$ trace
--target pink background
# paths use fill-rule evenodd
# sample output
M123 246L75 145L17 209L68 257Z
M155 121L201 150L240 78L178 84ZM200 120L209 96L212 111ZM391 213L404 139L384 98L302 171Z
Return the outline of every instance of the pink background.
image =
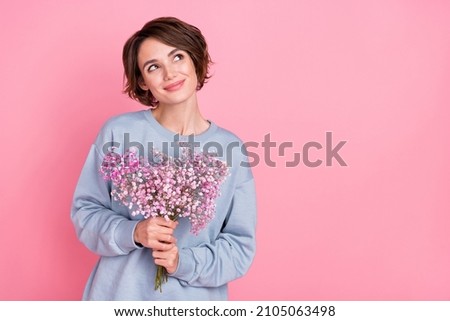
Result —
M199 94L204 116L235 132L245 141L261 142L268 132L275 142L292 141L294 146L285 156L271 155L278 165L274 168L261 163L253 169L257 184L259 210L257 255L249 274L230 285L230 298L234 300L450 300L450 153L449 149L450 61L450 3L446 1L241 1L17 1L0 3L1 75L1 134L4 155L0 167L2 181L0 193L1 233L0 300L78 300L96 259L76 238L69 214L73 192L90 145L103 122L113 115L143 108L121 94L122 76L121 52L124 41L148 20L159 16L172 15L198 26L207 38L214 61L214 76ZM342 140L348 141L339 153L349 165L311 168L302 165L289 169L284 164L310 140L325 144L326 131L332 131L334 144ZM322 151L311 151L310 159L325 158ZM261 146L252 150L263 156Z

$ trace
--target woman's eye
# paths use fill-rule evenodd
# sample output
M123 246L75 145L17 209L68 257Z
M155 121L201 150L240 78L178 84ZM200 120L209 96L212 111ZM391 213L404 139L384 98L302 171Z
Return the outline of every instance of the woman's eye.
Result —
M148 72L150 72L155 70L159 67L156 65L152 65L148 67Z
M174 61L178 61L183 59L183 55L182 54L178 54L174 56Z

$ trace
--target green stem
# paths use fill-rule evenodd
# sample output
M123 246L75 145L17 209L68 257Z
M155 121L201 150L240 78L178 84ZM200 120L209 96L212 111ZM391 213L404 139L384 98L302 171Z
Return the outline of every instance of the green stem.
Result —
M168 280L168 275L167 271L164 267L160 266L157 266L157 272L155 278L155 290L159 290L162 294L162 284L167 282ZM172 221L176 221L178 219L179 215L180 214L176 214L176 215L170 217L170 218Z
M167 282L168 280L168 276L167 272L165 268L161 266L158 266L157 268L157 272L155 278L155 290L159 290L162 294L162 284Z

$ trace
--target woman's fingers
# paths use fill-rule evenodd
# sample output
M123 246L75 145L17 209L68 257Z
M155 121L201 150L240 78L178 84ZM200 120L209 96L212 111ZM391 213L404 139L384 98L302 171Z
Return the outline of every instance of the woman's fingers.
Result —
M159 217L154 217L147 219L149 225L151 225L163 227L168 228L173 230L177 227L178 223L171 220L167 220L163 217L157 216Z
M142 244L143 246L159 250L167 250L168 248L165 243L172 244L176 242L176 239L173 235L174 230L178 224L178 222L168 221L160 217L152 218L145 220L139 222L136 226L134 234L134 238L135 242Z
M175 242L171 243L166 243L153 240L148 243L149 246L145 246L152 249L155 251L166 251L170 250L174 247L176 243Z
M178 250L177 246L173 246L170 250L164 251L159 251L153 250L152 254L154 259L155 264L161 266L165 267L168 273L172 273L176 271L178 264L179 257L178 254Z
M142 224L142 228L144 228L149 232L164 234L172 234L174 230L178 224L178 222L168 221L167 222L164 218L158 217L141 221L139 224Z
M167 220L165 218L161 217L154 217L156 218L151 218L147 220L150 222L156 224L160 226L166 227L171 229L175 229L178 224L178 222L177 221Z

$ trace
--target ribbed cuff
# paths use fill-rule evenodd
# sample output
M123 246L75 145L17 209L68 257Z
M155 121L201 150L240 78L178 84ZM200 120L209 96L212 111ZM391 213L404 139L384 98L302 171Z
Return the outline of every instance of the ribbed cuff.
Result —
M178 265L176 271L170 274L169 275L178 279L186 282L189 283L189 281L193 279L195 271L195 261L193 253L190 249L184 248L186 249L180 249L179 252L179 258Z
M134 242L134 233L136 226L139 222L138 220L124 220L119 223L114 233L115 241L118 247L126 254L136 249L143 248L140 246Z

